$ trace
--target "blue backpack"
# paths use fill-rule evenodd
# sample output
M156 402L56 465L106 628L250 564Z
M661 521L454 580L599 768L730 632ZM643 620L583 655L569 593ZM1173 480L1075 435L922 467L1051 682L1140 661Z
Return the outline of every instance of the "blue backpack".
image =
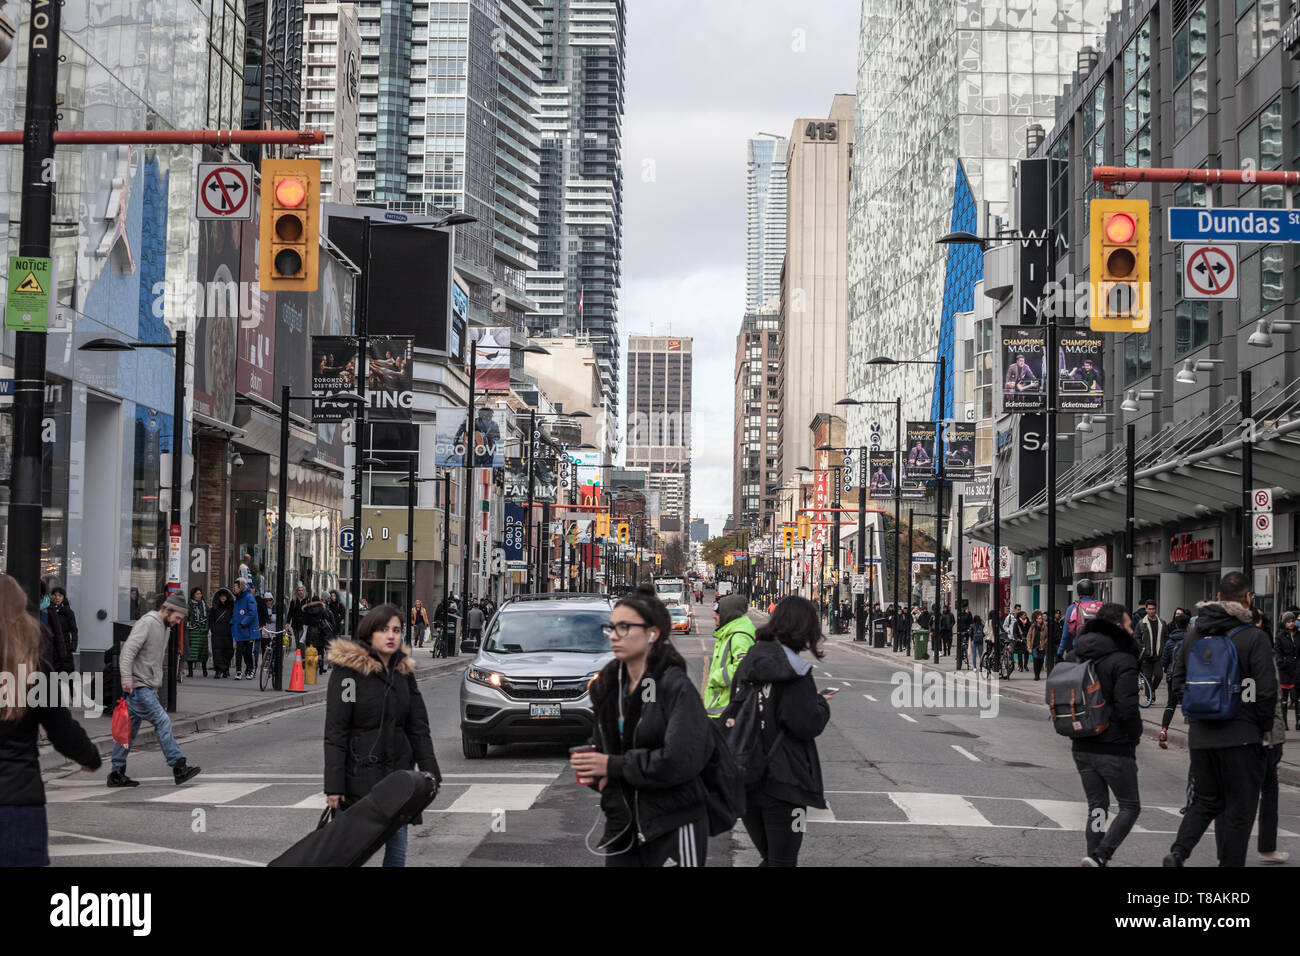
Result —
M1204 636L1188 649L1182 699L1182 709L1185 717L1213 721L1232 720L1238 716L1241 703L1241 684L1239 658L1232 637L1250 625L1243 624L1223 635Z

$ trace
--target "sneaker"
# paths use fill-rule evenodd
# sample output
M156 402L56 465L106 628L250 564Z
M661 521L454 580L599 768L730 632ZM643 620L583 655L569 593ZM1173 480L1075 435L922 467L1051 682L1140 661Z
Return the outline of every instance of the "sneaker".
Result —
M111 788L126 787L135 787L139 785L138 782L126 776L124 771L114 770L108 775L107 782L107 786Z
M240 681L243 677L242 671L236 670L233 678Z
M180 785L191 779L201 772L201 768L188 766L185 758L181 758L172 768L176 785Z
M1081 867L1087 867L1096 868L1100 867L1104 868L1106 863L1099 855L1090 854L1083 857L1081 861Z
M1172 851L1163 858L1162 867L1176 867L1180 868L1184 866L1184 857L1176 851Z
M1263 852L1258 853L1261 864L1285 864L1289 859L1289 852L1275 850L1267 853Z

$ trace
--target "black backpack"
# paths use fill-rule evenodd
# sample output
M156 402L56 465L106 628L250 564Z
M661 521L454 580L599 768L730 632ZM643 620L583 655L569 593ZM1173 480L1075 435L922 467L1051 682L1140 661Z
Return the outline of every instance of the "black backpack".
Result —
M770 698L772 685L768 683L763 685L749 684L747 693L737 700L734 691L731 703L719 718L730 750L733 755L742 781L746 788L752 788L761 783L767 772L769 761L782 741L784 730L780 731L771 748L764 750L762 738L762 709L764 700Z
M745 790L741 773L734 756L716 720L710 719L713 752L700 777L706 792L706 806L708 814L709 836L714 837L731 830L746 808Z

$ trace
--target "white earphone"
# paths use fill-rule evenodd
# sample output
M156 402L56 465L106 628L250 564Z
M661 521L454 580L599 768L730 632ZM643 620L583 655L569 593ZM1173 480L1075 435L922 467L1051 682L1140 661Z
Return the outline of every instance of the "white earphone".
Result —
M658 630L654 631L651 631L649 637L649 642L652 643L656 640L658 635Z

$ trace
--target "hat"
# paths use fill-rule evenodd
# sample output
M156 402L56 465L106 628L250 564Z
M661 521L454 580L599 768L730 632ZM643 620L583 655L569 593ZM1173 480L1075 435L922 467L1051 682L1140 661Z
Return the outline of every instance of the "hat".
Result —
M179 592L174 592L168 596L163 605L163 609L168 609L184 613L188 613L188 605L184 596Z
M1296 620L1296 615L1292 612L1288 611L1283 614L1281 620L1284 625L1289 622Z
M748 600L741 594L729 594L720 599L718 606L718 612L720 625L725 625L745 614L748 608Z

